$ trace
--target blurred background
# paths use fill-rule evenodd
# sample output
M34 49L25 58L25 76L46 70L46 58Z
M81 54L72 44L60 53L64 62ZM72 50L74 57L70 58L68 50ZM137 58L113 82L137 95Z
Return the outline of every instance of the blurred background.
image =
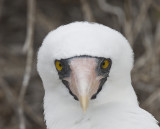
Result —
M76 21L87 21L100 23L115 29L123 34L129 41L135 53L134 59L135 57L134 67L132 71L132 82L140 103L140 106L153 114L158 121L160 121L160 1L158 0L0 0L0 129L46 129L43 117L43 101L44 91L41 80L36 71L36 59L38 49L47 33L52 30L61 25Z

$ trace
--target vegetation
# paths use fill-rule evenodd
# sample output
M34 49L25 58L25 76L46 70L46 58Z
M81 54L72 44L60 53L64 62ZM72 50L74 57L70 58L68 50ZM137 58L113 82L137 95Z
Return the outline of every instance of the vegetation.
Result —
M160 1L158 0L79 0L14 0L0 0L0 129L46 129L43 117L43 102L44 90L40 79L36 70L36 58L38 49L42 42L46 34L50 31L63 24L66 24L75 21L84 21L97 22L106 25L119 31L128 39L135 53L135 64L132 73L132 81L140 102L140 106L153 114L158 121L160 121Z

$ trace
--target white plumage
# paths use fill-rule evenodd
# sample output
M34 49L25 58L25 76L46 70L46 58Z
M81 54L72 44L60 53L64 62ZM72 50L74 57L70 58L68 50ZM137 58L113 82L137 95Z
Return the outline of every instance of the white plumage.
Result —
M94 23L82 22L76 22L66 25L62 26L55 30L50 32L45 38L41 47L38 53L38 63L37 65L39 74L42 79L45 91L44 104L44 112L46 123L48 129L160 129L156 121L153 116L144 110L140 108L138 104L136 95L131 84L131 79L130 74L133 64L133 52L127 40L118 32L106 26ZM96 99L90 100L88 109L84 114L80 106L79 101L74 100L73 97L69 93L67 89L59 78L57 71L54 65L54 61L57 59L64 59L82 55L87 55L95 57L101 57L110 58L112 61L112 66L110 70L109 76L102 89L98 94Z

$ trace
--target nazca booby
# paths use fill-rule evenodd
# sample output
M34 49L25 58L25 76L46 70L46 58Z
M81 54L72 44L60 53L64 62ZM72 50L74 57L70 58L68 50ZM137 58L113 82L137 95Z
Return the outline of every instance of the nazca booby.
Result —
M117 31L103 25L95 23L81 22L76 22L66 25L64 25L49 33L44 40L42 45L39 50L38 55L38 61L37 68L45 89L44 104L44 112L46 123L48 129L160 129L157 123L158 123L151 114L139 107L136 95L131 83L131 78L130 73L133 66L133 52L127 40Z

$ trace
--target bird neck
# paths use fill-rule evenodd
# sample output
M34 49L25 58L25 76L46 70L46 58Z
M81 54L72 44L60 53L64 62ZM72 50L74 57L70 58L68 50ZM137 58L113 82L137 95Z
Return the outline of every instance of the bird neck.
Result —
M93 124L97 123L97 127L103 129L106 127L112 129L117 129L119 128L119 124L123 123L123 129L127 129L128 125L133 125L133 129L137 128L137 126L134 122L132 123L132 117L136 122L142 121L141 120L141 114L143 115L140 110L140 108L136 105L138 105L136 96L133 89L131 85L126 85L130 88L124 89L119 85L123 90L123 92L119 90L119 93L113 93L112 90L117 90L115 86L110 85L116 89L106 89L108 85L104 85L102 92L99 95L96 100L91 100L90 103L89 107L85 114L83 112L80 106L80 105L79 101L74 100L72 96L68 93L66 88L62 85L60 85L55 88L45 91L44 106L44 110L45 118L47 126L48 129L63 129L70 128L77 129L77 127L82 128L91 129L91 128ZM133 114L131 114L131 112L135 113L134 118L133 118Z

